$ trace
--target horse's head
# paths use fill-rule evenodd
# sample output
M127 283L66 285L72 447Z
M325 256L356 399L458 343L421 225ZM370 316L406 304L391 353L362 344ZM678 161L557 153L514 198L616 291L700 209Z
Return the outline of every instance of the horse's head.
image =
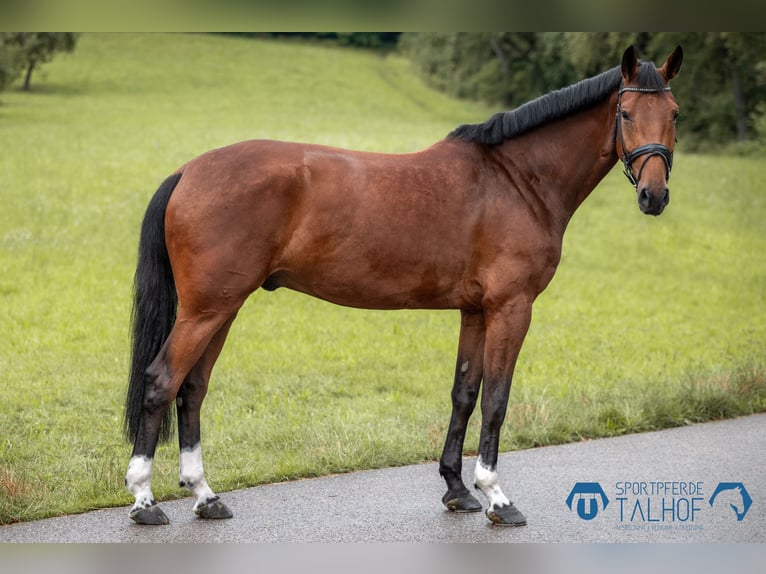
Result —
M675 124L679 109L670 91L669 81L676 76L682 63L683 53L679 45L660 68L655 68L653 64L639 61L632 45L624 53L622 61L622 85L618 94L615 130L615 145L618 156L624 162L626 176L636 188L639 206L643 213L657 216L662 212L669 201L668 181L672 167L673 151L676 140Z
M743 493L741 485L735 488L723 491L730 495L724 499L734 511L738 515L742 513L745 505Z

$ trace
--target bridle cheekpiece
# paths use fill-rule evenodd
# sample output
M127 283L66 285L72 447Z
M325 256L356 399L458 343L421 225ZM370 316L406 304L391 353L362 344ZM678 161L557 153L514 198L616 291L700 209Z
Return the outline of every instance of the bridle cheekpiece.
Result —
M640 146L631 151L627 151L625 148L622 130L622 120L621 97L624 92L655 93L663 93L671 90L670 86L666 86L662 88L642 88L627 86L620 89L618 93L618 100L616 112L615 135L615 145L619 136L620 146L622 150L622 159L624 166L624 173L633 186L637 189L640 178L644 167L649 158L656 155L661 157L665 163L666 171L666 180L669 179L673 161L673 152L665 145L658 143L649 143ZM637 158L644 155L647 156L644 160L639 169L637 177L633 175L631 165Z

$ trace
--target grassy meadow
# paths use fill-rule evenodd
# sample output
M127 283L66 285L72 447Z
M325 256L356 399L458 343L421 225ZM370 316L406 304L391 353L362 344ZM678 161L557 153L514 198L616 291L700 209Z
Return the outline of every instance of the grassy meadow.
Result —
M4 392L0 407L0 524L132 502L122 483L131 448L121 438L121 417L128 367L131 290L140 222L147 202L161 181L182 163L206 150L249 138L287 139L386 152L414 151L430 145L460 123L482 121L497 110L448 98L425 87L403 58L317 45L259 41L204 35L118 35L84 35L74 53L60 56L37 73L30 95L14 89L0 94L0 375ZM631 187L616 168L575 215L566 236L561 267L548 289L540 296L516 372L501 447L506 450L668 427L766 410L766 323L763 304L766 293L766 163L758 159L688 155L677 153L671 184L671 204L659 219L641 215ZM239 315L215 371L203 412L203 447L209 482L219 491L300 477L433 460L439 457L448 421L460 314L454 311L374 312L342 308L284 290L253 295ZM177 485L177 449L174 442L158 450L153 487L159 499L186 495ZM479 418L474 416L466 443L467 453L477 446Z

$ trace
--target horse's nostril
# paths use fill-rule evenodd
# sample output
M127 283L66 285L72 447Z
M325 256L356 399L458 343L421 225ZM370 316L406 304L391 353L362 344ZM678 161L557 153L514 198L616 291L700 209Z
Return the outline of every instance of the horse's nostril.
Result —
M669 189L667 188L665 188L663 196L663 204L666 205L669 203Z
M649 205L650 200L650 196L649 192L647 188L643 188L639 191L638 200L640 205L645 207Z

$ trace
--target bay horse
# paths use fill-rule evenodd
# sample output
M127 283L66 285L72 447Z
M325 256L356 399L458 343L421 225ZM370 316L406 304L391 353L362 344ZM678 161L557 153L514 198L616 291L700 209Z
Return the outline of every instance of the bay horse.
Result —
M448 489L441 502L452 512L476 512L483 508L461 479L462 453L467 424L481 393L481 428L473 484L489 502L486 514L492 523L517 527L527 520L501 490L496 468L500 430L504 421L515 363L531 319L532 303L552 279L560 259L563 233L573 213L620 158L637 195L643 213L658 216L667 204L678 108L667 84L680 70L683 54L679 45L661 67L639 60L632 45L624 52L620 66L538 98L510 112L496 114L483 124L461 126L426 150L404 154L365 153L316 145L259 140L243 142L202 154L167 178L150 201L142 224L134 289L131 371L126 401L124 431L133 448L126 475L126 487L136 500L128 515L139 524L166 524L169 520L154 500L150 484L157 441L168 438L170 405L175 400L180 452L180 484L194 494L194 512L203 519L229 518L233 515L205 480L200 445L200 411L212 370L236 315L248 296L257 289L289 288L340 305L369 309L456 309L462 314L452 395L452 411L439 469Z

